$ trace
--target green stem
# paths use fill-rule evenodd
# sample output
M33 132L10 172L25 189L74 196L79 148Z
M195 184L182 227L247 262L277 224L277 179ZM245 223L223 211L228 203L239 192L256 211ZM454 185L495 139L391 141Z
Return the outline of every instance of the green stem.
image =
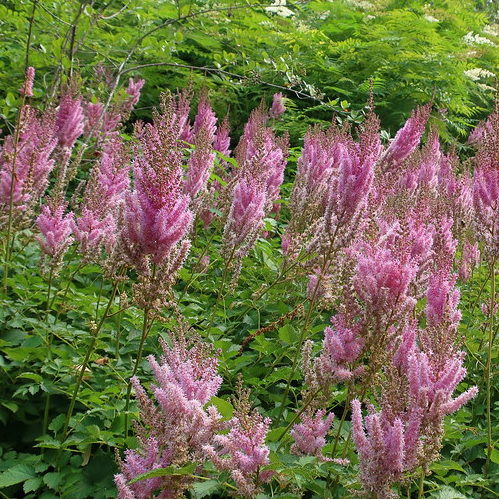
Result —
M136 374L142 357L145 341L152 326L153 320L149 321L149 309L145 309L144 312L143 325L141 338L136 360L133 371L131 377L132 379ZM128 436L129 422L129 408L131 395L132 385L130 380L128 383L126 399L125 412L125 438L129 437Z
M423 469L422 469L419 483L418 494L418 499L422 499L424 496L424 483L425 473Z
M35 14L38 1L39 0L33 0L33 6L31 15L29 21L28 33L26 46L25 61L25 67L26 69L29 65L29 54L31 46L32 34L33 27Z
M486 414L487 420L487 457L485 467L485 476L488 475L490 460L493 448L492 433L492 421L491 412L492 408L491 393L492 389L491 382L491 373L492 353L494 338L494 321L495 315L494 311L495 307L495 257L493 257L491 263L491 293L489 315L489 325L488 344L486 370L486 386L487 410Z
M298 419L304 411L305 411L321 390L321 388L319 388L311 394L301 409L297 412L289 423L280 435L277 440L279 443L292 426ZM277 448L276 453L280 449L284 442L281 442Z
M118 285L117 281L113 286L112 292L103 315L100 321L93 332L91 342L88 348L78 376L69 407L66 416L62 436L62 443L67 439L69 423L75 406L77 396L83 380L84 374L95 346L98 335L107 317L115 297Z
M332 451L330 455L334 456L339 442L339 439L343 425L346 419L346 416L348 412L350 403L350 386L348 386L344 409L339 423L338 429L336 433Z
M318 292L324 272L330 259L332 253L334 241L334 236L329 249L325 256L324 261L311 297L310 299L310 303L300 335L297 348L294 355L291 372L288 378L285 391L281 403L280 409L277 420L280 420L284 411L285 403L290 390L292 380L298 365L298 360L306 333L310 324L312 313L315 307Z
M47 291L47 297L45 315L45 319L47 330L47 334L46 341L48 349L47 356L49 363L52 358L52 351L51 349L52 345L53 335L49 327L48 321L50 306L51 305L50 300L51 291L53 276L53 268L51 266L48 280ZM42 436L46 433L48 426L48 419L50 404L50 395L51 394L47 393L45 403L43 420L42 427Z

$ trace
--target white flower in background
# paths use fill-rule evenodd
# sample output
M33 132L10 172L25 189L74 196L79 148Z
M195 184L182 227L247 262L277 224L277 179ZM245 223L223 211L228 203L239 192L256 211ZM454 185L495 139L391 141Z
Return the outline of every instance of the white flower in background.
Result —
M493 77L497 76L492 72L482 68L474 68L464 71L464 74L471 79L471 80L476 81L480 80L482 78Z
M375 8L374 4L368 1L364 0L347 0L346 3L351 6L355 8L358 8L364 10L369 10Z
M479 83L477 83L477 85L480 89L480 90L484 91L488 91L497 92L497 91L495 88L485 84Z
M487 38L481 36L472 32L468 32L463 38L463 40L466 44L471 45L488 45L495 46L495 45L492 41Z
M434 23L439 23L440 21L440 20L430 15L425 15L424 18L425 19L429 22Z
M293 11L287 7L286 6L286 0L274 0L274 1L271 5L271 6L265 8L266 12L275 14L282 17L291 17L295 15Z
M376 18L376 16L372 15L368 15L366 16L365 16L364 20L367 21L368 21L372 20Z
M499 24L492 24L490 25L486 25L482 30L485 34L497 37L499 37Z

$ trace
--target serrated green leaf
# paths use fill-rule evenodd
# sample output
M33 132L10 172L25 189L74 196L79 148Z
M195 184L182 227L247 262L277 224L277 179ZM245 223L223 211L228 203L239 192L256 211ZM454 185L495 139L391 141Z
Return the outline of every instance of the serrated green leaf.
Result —
M215 492L220 485L217 480L205 480L207 481L202 481L194 483L191 489L195 498L200 499Z
M0 488L8 487L25 481L26 480L36 477L36 474L32 466L24 464L18 464L7 470L0 475Z

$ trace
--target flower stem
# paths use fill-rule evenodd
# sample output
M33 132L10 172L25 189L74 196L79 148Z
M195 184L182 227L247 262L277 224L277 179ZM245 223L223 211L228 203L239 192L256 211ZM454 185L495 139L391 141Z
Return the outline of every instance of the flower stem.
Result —
M77 380L66 416L62 436L62 443L67 439L68 433L68 429L71 417L72 416L77 396L83 380L84 375L92 353L95 347L98 335L104 323L108 316L111 307L115 297L118 285L118 282L115 282L104 313L100 321L92 332L92 338L79 372Z
M18 112L15 128L14 145L10 183L9 198L9 206L8 215L7 232L5 240L4 269L4 290L7 291L7 283L10 263L11 255L11 235L13 228L14 195L14 184L16 177L16 171L15 173L17 159L22 117L24 111L26 99L26 95L23 95L21 106Z
M425 473L423 469L422 468L419 484L418 495L418 499L422 499L424 496L424 483Z
M492 353L494 338L495 299L495 257L492 257L491 266L491 292L489 312L489 325L488 344L486 370L486 387L487 409L486 415L487 421L487 457L485 465L485 476L488 475L490 464L490 460L493 448L492 434L491 401L491 393L492 389L491 384L491 373Z
M149 317L150 311L149 309L144 309L143 325L141 338L137 355L133 370L131 377L132 378L136 375L140 362L142 358L145 341L151 328L154 320ZM129 424L129 408L131 395L132 385L130 380L129 380L127 389L125 411L125 440L128 436Z
M45 319L47 330L47 335L46 340L48 349L47 353L47 357L50 363L52 356L52 351L51 349L52 345L53 335L50 330L48 322L49 312L51 304L50 300L54 269L51 265L48 281L47 290L46 306L45 315ZM42 427L42 436L46 433L48 426L48 418L50 406L50 393L47 393L45 403L43 420Z

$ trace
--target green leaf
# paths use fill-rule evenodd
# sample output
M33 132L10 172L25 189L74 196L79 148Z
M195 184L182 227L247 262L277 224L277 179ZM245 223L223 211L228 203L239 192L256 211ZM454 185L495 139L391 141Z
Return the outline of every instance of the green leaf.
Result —
M50 488L56 490L62 478L63 478L61 473L53 472L44 475L43 480L44 483Z
M23 485L23 489L25 493L33 492L34 491L38 489L42 483L42 479L39 477L34 477L36 478L31 478L25 481Z
M132 484L138 481L150 478L166 476L177 475L190 475L196 469L197 465L196 462L180 468L173 466L169 466L164 468L160 468L140 475L131 480L129 483Z
M208 405L214 405L222 416L227 419L229 419L233 416L234 408L231 403L225 400L218 397L214 397L209 401Z
M17 376L17 378L23 378L30 379L39 383L40 383L43 381L43 377L37 374L27 372L29 373L23 373Z
M438 474L444 474L449 470L457 470L462 472L465 473L465 471L462 466L458 463L454 461L450 460L444 460L439 462L433 463L431 467L432 471L434 471Z
M18 464L7 470L0 475L0 488L8 487L25 481L26 480L37 477L34 470L31 466L24 464Z
M219 486L219 482L216 480L207 480L205 481L197 482L193 485L191 489L196 499L200 499L215 492Z
M494 448L491 453L490 458L491 461L496 464L499 464L499 452L498 450ZM485 449L485 453L487 453L487 449Z
M447 486L443 486L437 493L431 496L435 499L468 499L468 497L464 495L455 489L451 487Z

